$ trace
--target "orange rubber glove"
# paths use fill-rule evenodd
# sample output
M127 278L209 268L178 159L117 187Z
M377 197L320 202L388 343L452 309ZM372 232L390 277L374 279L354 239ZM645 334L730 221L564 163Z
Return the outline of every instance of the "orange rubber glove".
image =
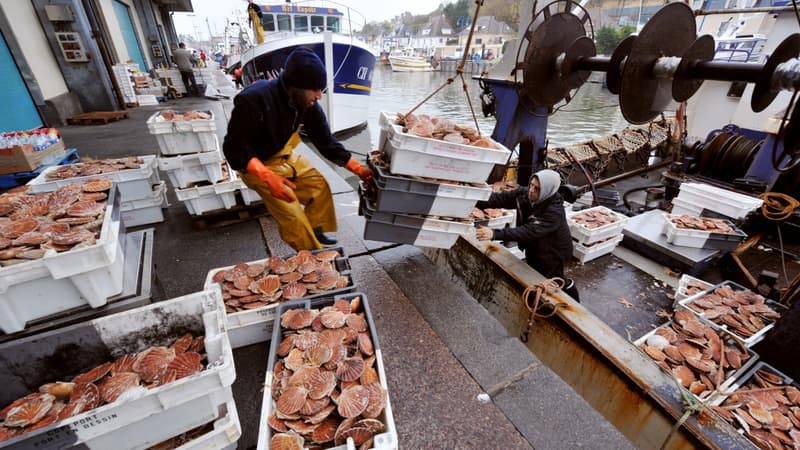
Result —
M356 175L362 180L369 186L373 183L373 179L374 173L370 168L366 167L361 164L355 159L351 157L345 166L345 168Z
M287 186L292 189L296 189L295 184L267 168L257 157L252 157L248 163L247 168L247 172L256 176L267 185L271 194L276 198L288 202L293 202L297 199L292 192L286 189Z

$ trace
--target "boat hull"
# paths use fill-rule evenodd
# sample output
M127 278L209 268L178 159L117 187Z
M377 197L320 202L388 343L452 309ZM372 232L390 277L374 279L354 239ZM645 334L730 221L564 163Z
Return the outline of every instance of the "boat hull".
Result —
M366 126L371 90L371 84L375 61L375 55L365 44L345 36L333 35L332 44L334 81L333 86L332 111L327 111L327 97L331 92L330 86L324 93L320 103L326 111L333 132L338 133ZM246 85L258 79L270 79L279 75L289 54L297 48L304 47L313 51L327 64L322 34L314 34L306 36L296 36L267 42L245 52L242 56L243 77Z
M389 56L389 61L393 71L402 72L433 71L433 68L428 61L422 58L397 57L393 56Z

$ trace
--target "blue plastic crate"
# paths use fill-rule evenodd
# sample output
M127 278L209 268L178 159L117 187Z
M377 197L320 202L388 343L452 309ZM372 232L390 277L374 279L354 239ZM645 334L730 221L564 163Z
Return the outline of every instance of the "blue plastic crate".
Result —
M43 170L53 165L43 165L32 171L20 172L0 176L0 189L8 189L25 184L32 179L35 178L41 174ZM77 149L68 149L64 157L55 165L68 165L77 163L80 158L77 152Z

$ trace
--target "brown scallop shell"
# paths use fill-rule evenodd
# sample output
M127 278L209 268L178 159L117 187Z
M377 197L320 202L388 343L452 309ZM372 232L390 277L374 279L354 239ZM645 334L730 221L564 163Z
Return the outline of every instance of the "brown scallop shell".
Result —
M360 378L360 383L363 385L367 385L375 382L379 382L379 376L377 370L371 367L366 367Z
M94 201L96 202L104 200L108 198L108 195L104 192L84 192L78 197L76 201Z
M360 333L367 331L367 322L362 314L351 314L346 315L346 322L349 327Z
M307 384L309 390L308 394L309 398L317 400L319 399L326 398L332 393L336 386L337 381L333 372L325 370L319 371L308 379Z
M299 273L301 272L290 272L279 276L280 281L283 283L294 283L299 281L303 278L303 274Z
M325 250L327 251L318 252L315 256L318 261L329 262L333 261L340 256L339 252L335 250Z
M295 420L289 420L285 421L285 425L292 430L297 432L302 435L308 435L312 433L316 429L317 425L312 423L308 423L301 419Z
M303 309L291 309L286 311L281 318L281 326L288 329L297 330L310 326L316 315L315 311Z
M14 239L18 238L24 234L35 230L39 227L39 223L36 219L30 218L25 219L17 219L3 226L1 232L4 237L10 239Z
M369 404L362 414L366 418L374 418L378 417L386 406L387 402L387 393L380 384L379 382L374 382L364 386L367 390L369 394Z
M277 350L277 355L281 357L285 357L295 347L295 343L297 335L293 334L284 337L279 344Z
M354 386L347 389L343 390L338 400L338 406L337 410L340 415L345 418L351 418L356 417L362 413L367 407L369 404L369 391L362 386Z
M307 293L307 289L304 284L296 283L291 283L286 285L283 289L283 298L287 300L299 299L304 297Z
M334 417L329 416L321 422L311 435L311 439L314 443L323 444L334 440L337 428L339 428L340 420Z
M321 322L323 326L327 328L334 329L340 328L344 326L346 317L344 314L339 311L335 310L329 310L321 314Z
M72 381L74 383L90 383L95 382L100 379L104 376L110 371L113 364L109 362L107 362L96 367L88 371L73 378Z
M69 216L78 217L85 217L96 216L100 214L104 211L106 205L103 203L92 201L78 201L69 206L66 211Z
M168 366L176 356L175 350L167 347L152 347L138 354L138 355L132 366L133 370L141 376L142 381L149 383L158 382L165 374Z
M277 410L285 414L293 414L299 411L303 406L307 397L308 390L301 386L291 386L284 391L277 400L276 405Z
M72 393L75 387L75 383L65 382L56 382L52 383L48 383L39 387L39 393L46 393L54 396L58 399L68 399Z
M288 429L284 423L284 421L278 418L275 412L272 412L268 418L267 422L272 429L280 433L288 431Z
M106 378L100 383L99 388L100 395L103 401L107 403L112 403L118 399L120 395L129 390L138 386L140 382L140 377L138 373L128 372L120 372Z
M324 367L330 370L335 370L340 362L344 360L347 354L347 348L342 344L336 344L330 346L332 351L332 355L329 361L323 365Z
M693 372L687 366L683 365L679 365L672 368L672 374L678 379L679 379L682 385L687 388L690 386L692 382L696 381L696 378Z
M327 345L318 341L306 349L305 353L305 357L309 364L313 366L318 367L329 361L333 353L332 349Z
M69 400L69 404L77 402L82 403L83 407L78 413L84 412L95 408L100 405L100 401L101 399L99 387L93 383L77 383L74 388Z
M254 278L264 273L266 268L265 264L255 263L249 265L245 272L248 277Z
M369 333L363 332L358 334L358 348L361 353L368 355L374 355L374 348L372 340Z
M238 277L233 281L235 289L244 290L249 290L249 287L252 282L252 278L246 275L242 275Z
M302 275L307 275L316 272L317 264L315 261L305 261L297 266L296 272Z
M294 431L288 431L290 432L276 434L271 437L269 447L272 450L303 450L304 446L304 439Z
M311 286L308 286L313 284L315 289L316 288L315 284L319 279L320 277L318 273L314 272L311 273L303 276L301 280L304 284L306 284L308 289L311 289Z
M383 433L386 429L385 424L379 420L373 419L362 419L355 423L352 427L357 427L366 428L374 434Z
M281 282L279 276L275 275L267 275L258 281L258 292L268 295L275 293L281 286Z
M337 378L343 381L354 381L359 379L364 370L365 366L363 358L359 357L351 357L344 359L337 364L336 373Z
M284 360L284 363L287 369L294 371L304 366L304 351L297 348L292 349Z
M341 434L340 437L345 443L348 438L352 438L355 446L360 446L372 438L374 434L369 429L361 427L356 427L355 425L350 428Z
M0 426L0 442L6 441L11 439L23 433L24 433L23 429L14 427L8 427Z
M283 261L278 264L277 263L275 267L271 267L273 272L278 275L286 274L292 272L296 269L296 264L293 264L287 261Z
M87 180L82 186L83 192L91 193L95 193L109 190L113 185L112 180L101 178Z
M31 398L19 405L9 410L6 415L3 426L8 427L24 427L35 424L46 416L55 401L55 396L48 394L43 394Z
M212 282L219 283L225 281L225 277L227 272L226 270L220 270L216 272L215 272L213 276L212 277Z
M353 312L349 301L344 299L338 299L334 301L333 308L343 313L344 314L349 314Z
M199 353L191 352L184 352L176 355L172 361L167 365L167 370L174 370L175 372L176 380L190 376L201 371L204 365L201 363L202 357Z
M348 276L344 275L340 275L334 287L336 289L342 289L350 285L350 280Z
M186 352L192 343L194 339L191 333L186 333L174 342L171 346L175 351L177 355L178 354Z
M334 289L337 284L339 277L338 272L329 272L322 275L316 284L317 289L324 291Z
M203 354L204 350L205 350L204 343L204 336L199 336L195 338L194 339L191 345L187 350L187 352L195 352Z

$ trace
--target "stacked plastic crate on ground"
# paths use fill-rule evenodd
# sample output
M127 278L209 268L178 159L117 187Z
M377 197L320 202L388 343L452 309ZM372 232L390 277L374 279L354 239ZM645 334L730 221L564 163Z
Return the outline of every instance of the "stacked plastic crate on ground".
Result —
M494 148L479 147L418 136L403 132L403 128L395 123L389 113L381 113L380 147L388 165L369 161L374 171L377 190L374 196L363 195L361 209L366 221L364 238L371 240L404 243L423 247L450 248L461 234L474 234L474 222L470 217L477 201L488 199L492 191L486 180L495 164L501 164L507 161L510 152L499 144ZM513 220L512 212L508 213L485 225L502 227Z
M623 238L622 233L628 218L603 206L599 206L576 212L567 210L567 221L573 240L573 256L583 264L604 255L611 253Z
M184 203L190 215L197 216L216 211L231 209L237 205L237 191L241 191L240 197L246 206L261 199L256 193L248 189L224 159L217 138L214 114L208 111L209 119L165 120L159 111L148 119L147 124L151 134L155 135L160 149L158 160L158 168L166 173L178 199Z
M171 85L175 89L177 93L183 95L187 94L186 88L183 82L181 74L179 70L175 68L157 68L156 71L157 76L161 79L167 80L167 86Z
M137 103L137 98L133 82L132 83L131 75L128 64L113 64L112 70L122 94L126 104L130 104Z
M139 167L89 175L81 175L80 168L93 168L93 163L78 163L71 166L75 171L76 176L65 178L53 176L60 170L64 170L59 166L53 166L46 169L37 177L29 182L32 192L49 192L67 184L75 183L82 185L88 181L100 178L112 181L117 188L119 196L120 216L125 227L133 227L161 222L164 218L162 209L168 207L165 184L160 178L157 168L155 155L146 155L139 157L141 161ZM135 156L126 159L134 160Z

